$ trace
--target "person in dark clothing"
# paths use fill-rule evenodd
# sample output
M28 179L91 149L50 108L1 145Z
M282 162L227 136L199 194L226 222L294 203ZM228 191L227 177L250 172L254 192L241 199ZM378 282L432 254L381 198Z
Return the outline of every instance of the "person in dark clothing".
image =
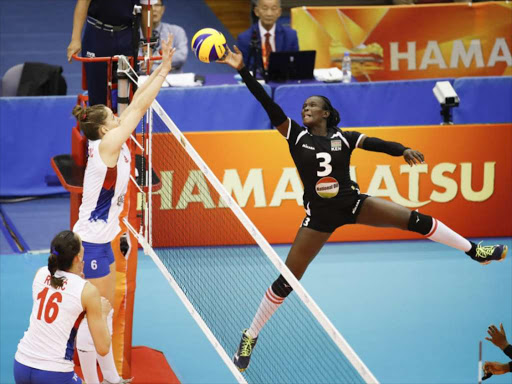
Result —
M330 100L323 96L311 96L304 103L302 109L302 126L285 115L281 107L274 102L261 85L250 73L244 63L241 51L235 45L233 53L228 47L226 57L219 62L227 64L238 71L249 90L266 110L272 124L288 142L290 152L304 186L303 202L306 213L286 260L286 265L298 280L302 277L308 266L337 228L347 224L362 224L377 227L391 227L420 233L429 239L461 250L477 262L484 264L505 259L507 251L506 245L486 246L478 245L466 239L433 217L407 208L390 201L360 193L358 185L350 179L349 167L352 152L357 149L385 153L392 156L401 156L411 166L425 161L422 153L396 142L385 141L375 137L369 137L358 132L341 130L338 126L340 119L338 111L332 107ZM268 288L250 327L242 332L242 339L233 361L240 371L244 371L249 365L252 351L256 344L259 332L288 295L292 292L293 288L281 274L276 281Z
M237 40L237 45L242 52L246 62L245 64L251 69L256 68L259 70L268 68L268 60L271 52L278 51L299 51L299 46L297 32L290 28L277 23L282 11L281 7L280 0L257 0L254 10L259 19L258 23L255 23L248 29L239 34Z
M155 4L157 0L77 0L74 13L72 37L67 49L67 57L70 62L73 55L81 51L82 57L111 57L117 55L133 56L134 51L132 30L133 10L135 5L142 4L142 30L146 39L148 31L147 25L151 25L151 15L148 20L148 4ZM89 105L106 104L107 96L107 63L85 63L89 101ZM84 24L86 24L82 40L81 35Z

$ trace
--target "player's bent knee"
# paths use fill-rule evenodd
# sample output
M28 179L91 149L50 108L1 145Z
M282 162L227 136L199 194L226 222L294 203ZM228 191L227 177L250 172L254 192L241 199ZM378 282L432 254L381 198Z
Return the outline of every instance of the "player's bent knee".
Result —
M272 290L276 295L280 297L285 298L293 291L293 289L282 275L280 275L276 281L272 284Z
M92 336L89 329L87 320L88 319L84 318L81 323L78 329L77 333L76 348L83 351L90 352L95 351L94 340L93 342Z
M432 228L433 220L431 216L422 214L416 211L412 211L409 220L408 226L408 230L416 232L426 236L430 232Z

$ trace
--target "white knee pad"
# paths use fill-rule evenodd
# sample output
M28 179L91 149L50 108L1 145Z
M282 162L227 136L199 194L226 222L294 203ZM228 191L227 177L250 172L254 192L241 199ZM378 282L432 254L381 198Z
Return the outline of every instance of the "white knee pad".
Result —
M77 349L82 351L91 352L96 351L92 337L88 326L87 317L84 317L78 329L77 336L76 345Z

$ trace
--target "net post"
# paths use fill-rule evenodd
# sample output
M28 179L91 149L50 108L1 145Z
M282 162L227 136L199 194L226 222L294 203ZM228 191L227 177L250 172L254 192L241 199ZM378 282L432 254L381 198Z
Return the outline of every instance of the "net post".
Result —
M477 380L478 384L482 384L482 368L483 370L482 363L482 342L480 339L479 344L479 354L478 367L478 371Z
M152 147L153 125L153 116L152 105L148 110L149 119L148 130L148 138L149 140L147 150L148 148L148 156L147 167L149 171L148 176L148 186L147 190L148 198L148 225L147 229L148 235L148 243L151 247L153 243L152 238L152 214L153 210L152 201L152 194L153 184L152 171L153 167L152 162Z

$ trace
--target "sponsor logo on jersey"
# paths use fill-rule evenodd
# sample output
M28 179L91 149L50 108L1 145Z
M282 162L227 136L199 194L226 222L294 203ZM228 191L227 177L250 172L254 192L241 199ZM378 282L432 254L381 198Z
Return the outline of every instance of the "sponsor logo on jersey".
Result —
M342 141L340 140L331 140L331 151L341 151L342 149Z
M315 150L315 148L306 144L303 144L302 147L307 149L314 150Z
M335 197L338 193L339 189L339 183L335 178L331 177L322 177L316 184L315 189L318 195L323 198L331 198Z
M123 194L119 196L117 200L117 204L118 206L122 206L124 203L125 198L125 194Z

